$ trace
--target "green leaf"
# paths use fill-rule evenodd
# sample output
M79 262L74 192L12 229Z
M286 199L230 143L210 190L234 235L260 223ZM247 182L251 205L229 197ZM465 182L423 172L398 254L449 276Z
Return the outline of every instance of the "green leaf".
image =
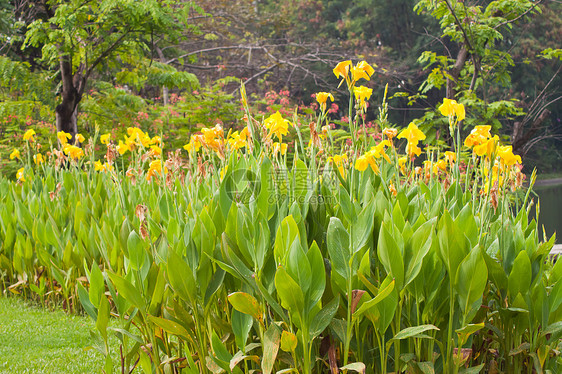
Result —
M391 282L386 282L386 287L379 289L379 291L375 297L365 302L357 309L353 315L353 318L358 318L366 312L375 306L384 299L391 294L394 289L395 280L389 281ZM388 280L390 279L390 275L387 279Z
M132 268L138 271L142 266L144 262L145 258L144 242L134 230L130 232L127 241L128 257Z
M126 279L114 273L109 273L109 276L118 292L130 303L134 306L138 308L143 311L147 308L144 300L139 290L130 282Z
M421 325L407 328L403 329L394 336L391 340L401 340L411 338L422 337L426 337L428 336L421 333L431 330L435 330L440 331L436 326L429 324L425 325Z
M310 286L306 294L307 308L310 311L321 299L325 289L326 272L322 255L318 246L315 241L311 245L306 255L311 269L311 277Z
M94 321L97 320L97 313L96 309L92 303L91 303L88 292L84 288L81 283L77 283L77 290L80 301L84 309L87 313Z
M107 328L109 320L110 314L110 306L107 299L104 294L100 299L97 318L96 323L96 328L100 333L104 339L104 341L107 341Z
M378 256L385 269L394 279L396 283L396 287L398 290L402 290L404 285L404 264L401 251L398 247L395 240L387 229L387 223L382 223L380 231L378 245Z
M279 350L281 334L279 328L272 322L264 335L263 349L262 366L263 374L270 374L274 366L278 351Z
M332 266L332 270L336 272L347 281L350 277L349 263L351 258L350 245L350 238L348 233L341 222L337 217L332 217L328 226L327 233L327 246Z
M235 340L237 345L240 350L244 350L249 333L253 324L253 320L251 315L240 312L234 308L232 311L231 324L233 332L235 336Z
M285 269L281 266L279 266L275 275L275 284L279 298L281 298L282 306L300 317L302 313L304 305L304 296L298 284L290 277Z
M457 295L461 309L465 315L468 315L473 304L483 296L483 293L487 283L488 276L486 264L482 255L479 249L475 247L466 257L459 266L454 286L457 291Z
M526 251L521 251L514 260L512 269L510 274L508 278L508 287L509 293L513 299L516 297L518 293L525 295L529 290L531 283L532 271L531 264L530 260Z
M299 237L299 230L297 225L293 217L290 215L283 219L276 233L275 241L274 246L274 254L277 264L285 264L286 260L285 259L290 250L291 246L295 240L295 238Z
M438 237L439 249L438 253L446 268L451 280L455 280L457 271L460 264L468 253L468 247L467 243L468 239L464 235L462 229L456 226L447 210L443 214L438 225Z
M89 280L90 281L89 298L92 304L97 308L99 307L100 300L104 294L105 290L105 286L104 282L103 275L97 264L93 262Z
M310 325L310 337L314 338L320 335L329 325L333 319L338 310L339 306L339 296L337 296L322 308L313 318Z
M188 332L182 325L174 321L167 319L150 315L148 315L148 319L154 324L169 333L173 335L181 337L193 343L192 333Z
M252 295L242 292L235 292L228 295L228 300L234 308L240 312L251 316L261 323L263 326L263 311L257 300Z
M170 284L175 292L185 301L189 302L193 308L196 306L192 303L196 303L197 295L197 285L191 269L185 261L178 255L174 251L170 251L167 266L167 273Z
M460 329L457 329L456 331L458 335L459 339L459 346L461 346L465 344L468 340L469 336L473 334L483 328L484 328L485 324L486 323L481 323L477 324L471 324L467 325Z

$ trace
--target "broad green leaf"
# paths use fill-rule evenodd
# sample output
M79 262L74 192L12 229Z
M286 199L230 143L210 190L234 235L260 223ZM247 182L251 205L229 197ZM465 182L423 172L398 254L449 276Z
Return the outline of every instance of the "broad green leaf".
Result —
M391 340L400 340L419 337L421 336L426 337L426 335L421 334L425 332L431 330L440 330L436 326L429 324L421 325L407 328L403 329L394 336Z
M281 299L282 305L286 309L301 317L304 305L304 296L298 284L290 277L285 269L281 265L277 270L275 277L275 284L279 298Z
M380 302L390 295L394 288L395 282L394 278L391 282L386 282L386 287L381 286L381 288L375 297L365 302L357 309L353 315L354 319L358 318L366 312L375 306ZM386 278L390 280L390 276Z
M279 226L276 234L274 246L274 253L275 259L277 264L285 264L286 260L285 259L290 250L291 246L295 240L299 235L299 230L297 224L292 216L286 216L283 220Z
M128 257L132 268L135 270L139 270L142 266L144 262L145 258L144 242L134 230L130 232L127 241Z
M104 294L100 299L99 304L98 313L96 323L96 328L100 333L104 339L104 341L107 341L107 327L109 322L110 314L110 306L107 299Z
M350 277L349 263L351 258L350 245L350 238L348 233L338 218L332 217L328 226L327 233L327 245L331 263L332 265L332 271L336 272L347 281Z
M115 287L121 296L123 296L129 303L143 311L146 309L145 301L140 292L131 282L124 278L114 273L109 273L109 276Z
M273 368L276 359L280 344L281 334L278 326L272 322L264 335L263 350L263 355L261 364L263 372L263 374L270 374Z
M460 264L469 252L468 240L464 235L462 229L457 226L453 221L447 209L443 214L438 224L438 231L439 255L445 266L451 280L455 281L457 271Z
M252 295L242 292L235 292L228 295L228 300L236 310L240 312L251 316L261 323L263 326L263 311L257 300Z
M471 324L467 325L460 329L456 330L459 340L459 345L461 346L465 344L468 340L469 336L473 334L483 328L484 328L485 324L484 323L481 323L477 324Z
M380 230L378 245L378 256L386 271L394 278L396 287L398 290L402 290L404 285L404 264L401 251L396 244L396 242L387 228L387 224L383 223Z
M169 333L173 335L181 337L193 343L193 333L188 332L182 325L176 322L169 319L158 317L152 315L148 315L148 319L154 324Z
M192 271L186 262L178 255L174 251L170 251L167 264L167 275L171 286L176 293L185 301L189 302L193 308L195 303L197 296L197 285Z
M531 283L532 272L531 263L526 251L521 251L514 260L512 269L510 274L508 278L508 287L509 293L512 298L516 297L518 293L525 295L529 290Z
M98 309L100 301L105 291L105 285L102 272L97 264L93 262L89 280L90 282L89 294L89 298L92 304Z
M324 306L316 316L314 316L310 324L310 334L311 338L318 336L326 329L331 322L338 310L339 306L339 296L336 296L333 300Z
M248 337L250 331L253 324L253 320L251 315L240 312L236 309L232 309L232 313L231 322L232 329L235 336L236 344L240 350L244 351Z
M87 313L94 321L97 320L97 311L93 304L91 303L88 292L84 288L81 283L77 283L77 292L81 303L84 309Z
M483 293L487 283L488 276L486 264L478 247L476 248L469 253L459 266L454 286L457 291L457 295L461 309L465 315L468 315L473 304L483 296Z

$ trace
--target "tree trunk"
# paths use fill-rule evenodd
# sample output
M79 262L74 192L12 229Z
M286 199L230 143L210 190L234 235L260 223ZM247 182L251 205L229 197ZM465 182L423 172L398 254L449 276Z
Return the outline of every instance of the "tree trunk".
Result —
M71 142L74 142L74 138L77 133L77 125L78 105L81 100L83 92L85 87L86 79L83 75L84 65L79 66L74 74L72 70L72 58L68 55L64 55L60 57L60 69L62 80L62 102L56 108L56 123L57 131L63 131L72 135Z
M457 92L455 88L459 76L461 71L465 64L466 60L468 56L468 52L467 48L463 45L459 51L454 65L452 69L451 69L449 73L452 78L453 79L447 78L446 94L446 98L453 100L456 96Z

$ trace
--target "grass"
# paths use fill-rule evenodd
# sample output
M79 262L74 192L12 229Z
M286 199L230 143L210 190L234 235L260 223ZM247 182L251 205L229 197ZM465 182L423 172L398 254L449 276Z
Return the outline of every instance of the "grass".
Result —
M89 331L95 326L89 317L67 315L62 311L51 312L33 306L19 299L0 297L0 373L100 373L104 360L102 355L94 350L84 350L93 343Z

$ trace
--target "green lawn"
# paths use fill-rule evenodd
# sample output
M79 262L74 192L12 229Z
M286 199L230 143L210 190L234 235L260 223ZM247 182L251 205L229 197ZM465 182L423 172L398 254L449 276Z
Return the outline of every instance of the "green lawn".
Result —
M93 344L88 331L93 327L93 322L87 317L66 315L63 311L51 312L32 306L21 300L12 298L0 297L0 373L63 373L67 374L76 373L99 373L103 364L103 356L95 350L87 350L83 349Z

